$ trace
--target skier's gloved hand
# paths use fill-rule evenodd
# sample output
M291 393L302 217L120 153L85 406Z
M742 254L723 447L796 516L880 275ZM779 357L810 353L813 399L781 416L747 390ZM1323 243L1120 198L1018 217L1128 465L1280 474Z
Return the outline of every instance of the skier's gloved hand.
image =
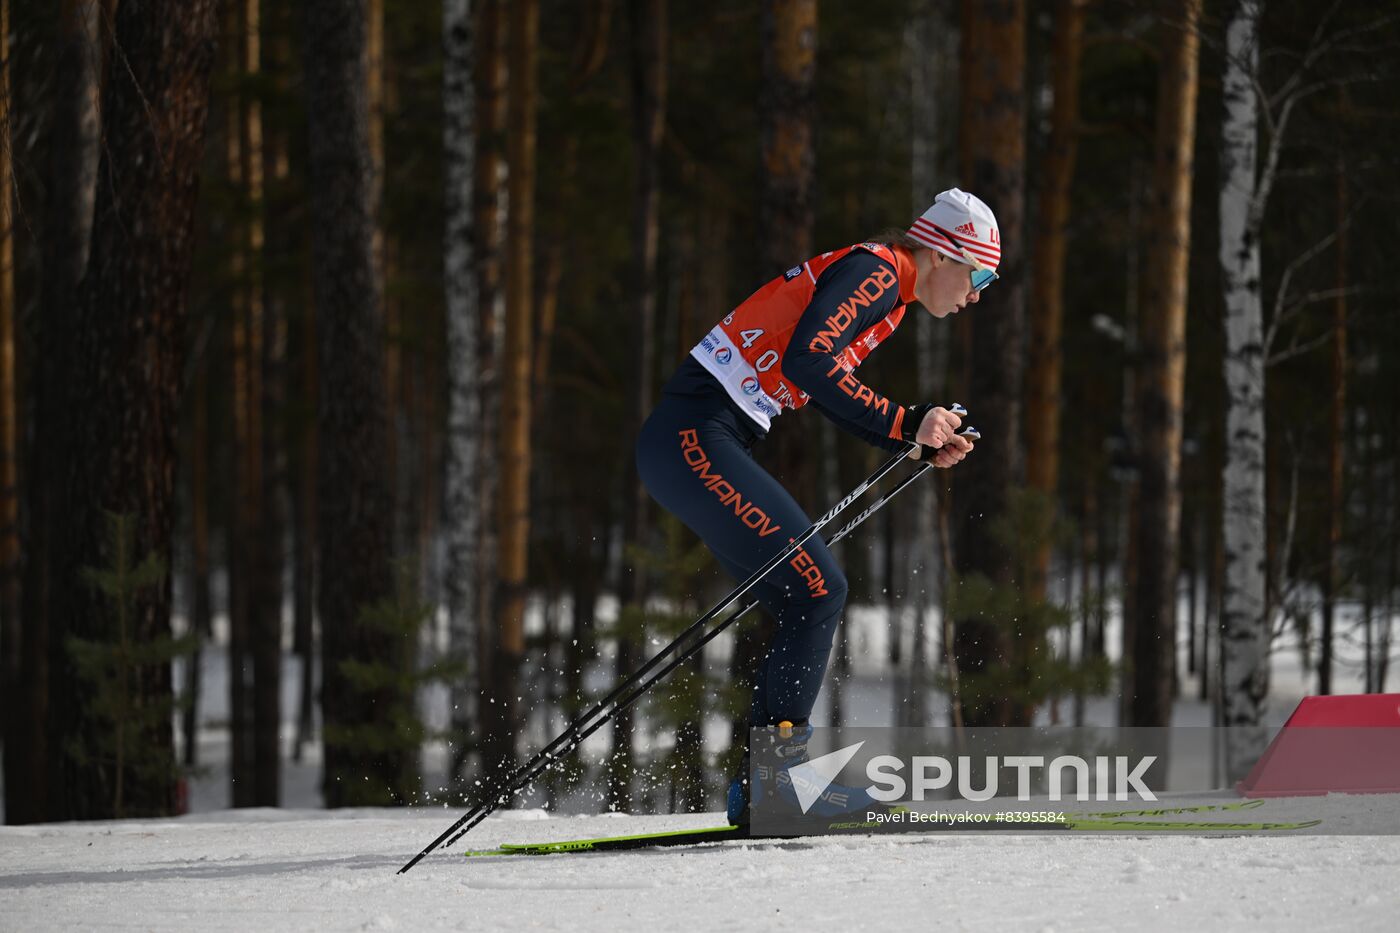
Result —
M912 459L921 460L931 458L934 465L943 468L950 467L964 459L973 448L972 440L978 436L975 430L959 433L958 429L962 426L962 417L968 412L957 403L945 408L929 404L908 408L904 420L904 439L921 445L909 454Z

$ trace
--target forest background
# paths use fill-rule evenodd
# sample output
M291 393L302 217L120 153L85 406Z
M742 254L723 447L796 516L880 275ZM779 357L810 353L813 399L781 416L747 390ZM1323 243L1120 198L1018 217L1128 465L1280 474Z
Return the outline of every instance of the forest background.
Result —
M986 199L1001 220L1002 278L976 307L947 322L918 314L863 367L861 379L901 404L963 402L985 438L966 464L926 479L839 546L852 583L851 613L878 619L881 657L861 657L843 629L826 691L830 719L844 722L852 664L873 666L894 688L898 724L1084 722L1088 707L1128 725L1168 725L1185 692L1208 704L1216 725L1253 726L1268 717L1271 659L1288 643L1312 692L1385 690L1395 649L1400 341L1393 256L1400 199L1400 3L1261 0L668 3L664 0L304 0L82 0L16 5L0 0L0 446L0 676L7 822L172 814L207 730L225 736L232 806L277 806L287 759L319 756L326 806L470 800L476 781L535 748L732 587L691 534L649 503L636 478L631 441L665 378L709 327L765 280L814 254L908 225L941 189L957 185ZM595 786L620 809L714 806L743 732L745 677L764 647L764 622L742 622L555 773L548 794ZM822 513L884 457L807 411L780 419L757 455L814 515ZM225 717L200 716L201 677L218 658Z

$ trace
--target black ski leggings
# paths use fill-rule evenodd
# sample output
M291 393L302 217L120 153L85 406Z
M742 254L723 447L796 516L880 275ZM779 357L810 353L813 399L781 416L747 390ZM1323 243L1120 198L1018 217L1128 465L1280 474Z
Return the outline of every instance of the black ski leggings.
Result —
M640 476L653 498L701 537L725 569L741 582L782 550L812 523L790 494L752 458L751 448L762 434L718 392L710 397L665 393L640 432L635 452ZM776 634L757 673L750 721L755 726L808 719L822 684L834 635L848 592L847 580L820 536L813 536L789 559L773 570L751 591L777 622Z

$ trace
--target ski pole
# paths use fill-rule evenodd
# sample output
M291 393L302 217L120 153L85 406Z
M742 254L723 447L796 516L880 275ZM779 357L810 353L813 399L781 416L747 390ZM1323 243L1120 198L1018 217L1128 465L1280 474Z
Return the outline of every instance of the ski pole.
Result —
M615 705L581 731L566 733L568 741L548 759L537 759L529 774L520 775L520 780L515 782L514 792L528 786L556 761L572 752L617 714L639 699L673 670L687 661L733 623L760 605L760 599L753 600L712 627L660 669L640 681L630 678L622 686L632 690L616 701ZM834 535L828 543L835 544L924 472L930 465L926 464L904 479L889 493L883 496ZM472 819L443 844L443 849L451 847L493 811L489 810Z
M579 733L566 733L570 740L553 758L536 760L535 767L518 783L517 790L530 785L543 772L551 767L557 757L569 754L620 712L628 707L680 665L684 664L730 625L759 605L760 600L754 600L716 625L663 668L641 681L633 684L635 677L629 678L624 686L633 685L633 690L617 702L604 718L596 720ZM908 486L933 467L926 462L917 469L833 535L828 544L835 544L887 504ZM444 849L452 845L488 816L482 813L444 843ZM959 432L962 436L975 440L981 436L973 426ZM673 645L659 652L662 657Z
M607 722L616 710L616 702L642 677L661 662L663 658L755 585L765 576L793 554L826 524L900 463L913 448L912 444L883 465L826 513L710 610L698 619L644 665L616 687L610 694L572 722L562 733L528 761L504 778L493 781L489 791L480 802L400 869L400 873L406 872L470 820L469 829L496 809L538 772L539 765L554 758L562 746L598 716Z
M883 465L775 556L618 686L606 697L576 719L547 746L504 779L496 781L490 792L474 807L401 868L399 874L406 872L450 837L450 845L496 810L513 794L528 784L559 756L570 751L625 707L617 702L625 695L627 706L680 662L676 660L657 676L647 679L639 689L628 695L627 691L636 685L669 654L789 557L822 528L899 464L913 448L912 444ZM743 612L734 615L679 659L684 660ZM967 413L956 403L949 410L960 415ZM925 464L913 475L921 475L931 464ZM973 428L962 432L968 436L977 436ZM874 510L869 509L861 515L861 521ZM843 529L842 535L855 526L856 522ZM902 489L910 481L908 477L898 488Z
M559 750L558 756L567 755L612 718L617 712L628 707L673 670L694 656L731 624L758 606L761 600L754 599L750 603L720 622L663 668L641 682L633 684L636 677L630 678L625 686L632 683L632 692L623 697L607 715L592 723L581 732L573 733L565 748ZM833 544L838 542L934 466L926 461L917 470L906 477L832 536L828 543ZM553 764L554 759L537 761L534 768L515 786L515 792L525 787ZM452 846L490 814L489 810L473 818L445 843L444 848ZM975 428L970 427L958 433L970 439L979 439L980 435ZM673 647L669 646L661 654Z

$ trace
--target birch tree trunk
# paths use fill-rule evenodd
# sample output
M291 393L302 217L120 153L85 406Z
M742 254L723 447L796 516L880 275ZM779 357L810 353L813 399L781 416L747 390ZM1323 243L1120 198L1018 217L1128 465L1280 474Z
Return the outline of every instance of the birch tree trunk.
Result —
M478 560L482 506L479 484L482 460L478 289L474 254L475 92L472 81L476 45L471 0L444 0L443 9L444 72L443 76L444 240L444 278L447 351L447 421L444 520L447 542L446 588L450 650L453 656L473 664L464 677L453 685L451 731L455 742L465 742L472 719L473 677L479 676L476 645L478 618Z
M1176 595L1180 510L1180 458L1185 358L1185 330L1189 256L1192 160L1195 132L1201 0L1171 0L1163 27L1164 54L1159 79L1153 194L1148 231L1146 272L1140 348L1142 375L1137 394L1140 435L1136 533L1138 564L1130 609L1136 620L1131 661L1130 723L1138 726L1167 726L1170 722L1175 682Z
M1266 601L1265 421L1262 302L1257 197L1258 102L1253 82L1257 73L1259 2L1241 0L1227 27L1220 207L1220 257L1226 311L1224 373L1227 400L1225 458L1222 482L1224 572L1221 581L1221 628L1223 724L1232 729L1227 734L1227 778L1240 779L1262 751L1251 728L1261 725L1267 691L1269 634ZM1205 680L1210 665L1203 660L1202 676Z

